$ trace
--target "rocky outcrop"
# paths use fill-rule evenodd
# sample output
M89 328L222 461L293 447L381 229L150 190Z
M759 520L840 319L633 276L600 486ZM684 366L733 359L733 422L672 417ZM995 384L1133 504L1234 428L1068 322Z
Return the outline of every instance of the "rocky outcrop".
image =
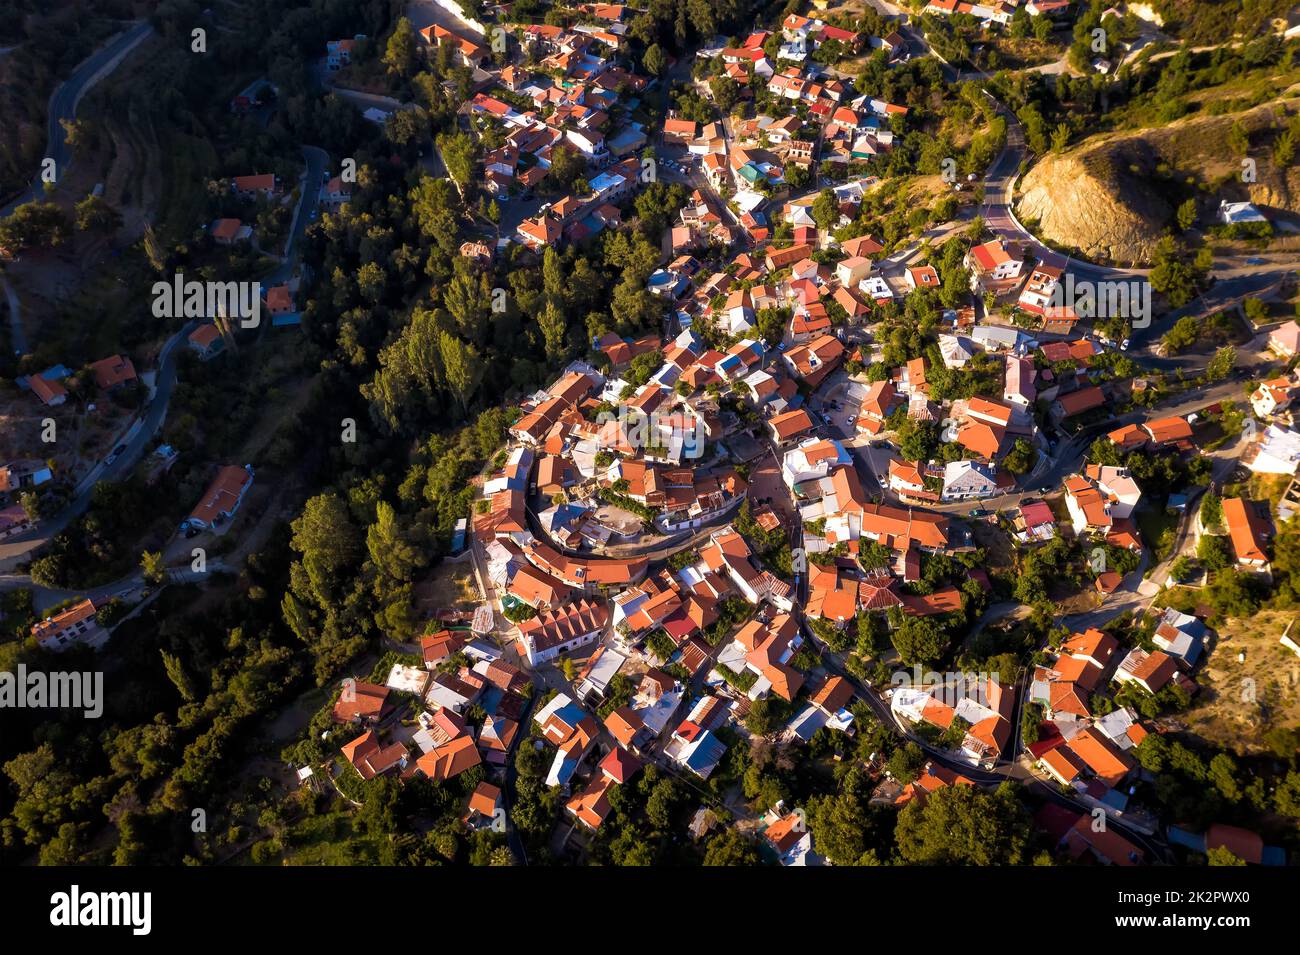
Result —
M1034 233L1054 244L1073 249L1090 261L1128 263L1149 261L1157 241L1174 214L1171 205L1149 187L1155 164L1151 153L1140 140L1123 148L1086 148L1061 155L1049 155L1032 167L1021 183L1021 197L1016 207L1017 215Z
M1280 170L1272 164L1272 140L1300 105L1300 100L1271 102L1242 113L1186 119L1165 127L1093 137L1063 154L1050 154L1033 165L1019 184L1016 215L1037 236L1093 261L1130 265L1148 264L1162 234L1174 225L1176 206L1190 194L1198 198L1201 225L1211 224L1219 200L1247 200L1276 213L1300 213L1300 165ZM1228 145L1230 128L1239 120L1249 133L1255 181L1242 181L1241 157Z

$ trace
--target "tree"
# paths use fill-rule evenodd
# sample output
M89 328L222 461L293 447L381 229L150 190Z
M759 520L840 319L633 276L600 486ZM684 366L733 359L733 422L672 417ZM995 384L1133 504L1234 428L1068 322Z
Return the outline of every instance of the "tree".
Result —
M1250 144L1249 133L1239 119L1232 123L1227 135L1227 142L1230 149L1238 155L1244 156L1248 153Z
M469 399L476 388L482 371L482 361L476 349L443 330L439 336L439 351L442 361L443 370L448 386L463 409L468 410Z
M904 616L903 622L892 632L893 643L904 663L909 666L916 664L928 665L938 660L946 649L948 644L947 634L930 617Z
M1224 538L1207 534L1202 536L1197 547L1197 557L1205 568L1212 571L1223 570L1231 564L1231 556Z
M567 356L567 327L564 313L554 300L549 300L538 318L538 322L544 336L546 357L553 365L559 365Z
M1051 150L1058 153L1062 152L1068 146L1071 134L1068 124L1060 123L1053 131L1051 135Z
M72 221L65 211L53 202L30 202L20 206L6 219L0 221L0 247L12 254L31 248L60 246L70 238L72 233Z
M1243 867L1248 864L1242 859L1236 856L1226 846L1216 846L1209 849L1207 853L1207 865L1214 867Z
M1166 351L1170 353L1176 353L1194 344L1199 335L1199 326L1196 320L1189 315L1179 319L1169 331L1164 335L1162 340Z
M190 703L198 698L192 682L179 656L169 653L165 650L160 650L165 670L169 678L186 703Z
M646 73L653 77L657 78L662 76L667 66L667 57L658 43L651 43L644 52L642 60L642 67Z
M1189 198L1178 207L1176 216L1179 230L1185 232L1194 225L1197 217L1197 210L1195 198Z
M437 146L450 175L462 189L475 180L476 152L475 141L469 135L459 132L451 134L438 136Z
M925 753L915 742L909 742L903 746L896 749L890 756L886 764L887 771L902 785L906 785L918 778L925 763Z
M82 231L97 231L109 234L121 226L122 219L119 213L99 196L91 195L80 201L75 207L77 228Z
M145 551L142 555L140 563L145 581L150 584L156 586L166 580L167 573L162 553Z
M1205 373L1207 381L1217 381L1228 377L1234 367L1236 355L1235 349L1231 346L1223 346L1217 350L1215 354L1207 365Z
M834 191L828 188L821 191L811 207L811 215L820 229L830 229L839 221L839 203Z
M398 21L387 43L382 60L389 73L404 79L409 78L415 71L416 45L416 35L410 20L403 16Z
M956 784L942 787L923 800L912 800L899 814L895 834L899 855L904 863L914 865L1020 865L1028 861L1030 823L1028 815L1019 801L1011 784L1005 783L991 794L975 786Z
M1004 469L1013 474L1022 475L1028 472L1033 466L1037 459L1037 453L1032 444L1023 438L1018 438L1015 442L1013 448L1006 456L1003 461Z
M710 839L707 844L703 862L704 866L757 866L761 861L758 849L754 842L732 827L727 827Z

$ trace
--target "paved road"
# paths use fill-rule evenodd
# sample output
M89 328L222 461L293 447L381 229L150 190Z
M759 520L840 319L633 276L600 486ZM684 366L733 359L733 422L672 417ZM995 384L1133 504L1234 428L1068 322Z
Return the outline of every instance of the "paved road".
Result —
M188 323L170 338L161 352L154 393L150 400L141 425L126 443L126 448L111 465L100 463L82 480L72 501L55 517L41 522L34 528L0 544L0 569L8 569L56 535L89 507L98 480L116 480L130 472L163 423L175 384L178 351L186 337L199 322ZM0 581L0 589L16 589L4 586Z
M48 108L46 157L55 159L57 176L62 178L71 161L71 151L66 141L66 134L61 121L74 119L77 107L83 95L153 32L153 26L147 22L141 22L116 37L81 63L67 80L56 89L50 99ZM31 187L7 205L0 208L0 217L8 217L18 205L43 195L43 185L37 177Z
M301 188L301 194L287 241L281 265L262 280L264 286L273 286L285 283L292 276L296 263L294 252L306 230L313 221L312 212L316 207L319 198L323 174L330 159L325 151L316 147L304 145L300 148L306 161L306 172Z
M153 32L152 25L143 21L115 38L80 64L69 78L54 91L48 103L46 156L55 160L56 177L62 177L71 164L71 155L62 121L74 119L81 97L99 80L112 71L133 49ZM8 303L11 344L16 354L26 354L30 348L21 320L21 306L16 294L6 279L0 274L0 281ZM43 184L38 176L28 188L0 209L0 218L7 218L20 205L44 195Z

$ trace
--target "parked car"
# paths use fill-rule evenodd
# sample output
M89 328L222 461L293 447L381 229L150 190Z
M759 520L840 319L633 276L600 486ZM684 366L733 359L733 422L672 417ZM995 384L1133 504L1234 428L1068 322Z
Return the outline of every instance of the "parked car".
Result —
M1124 339L1120 345L1120 351L1127 351L1130 346L1130 339Z

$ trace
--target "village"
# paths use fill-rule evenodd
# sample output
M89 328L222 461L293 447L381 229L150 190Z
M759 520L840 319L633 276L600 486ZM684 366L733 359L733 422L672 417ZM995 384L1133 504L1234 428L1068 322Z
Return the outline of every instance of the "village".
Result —
M1207 660L1251 652L1295 668L1300 636L1290 626L1247 650L1218 628L1235 593L1270 586L1276 539L1300 510L1300 326L1274 303L1243 295L1214 309L1223 340L1189 348L1179 340L1192 307L1152 312L1146 271L1086 264L1039 244L996 200L995 167L936 177L900 235L868 229L887 185L880 166L917 122L910 107L861 92L837 61L870 56L888 71L927 52L904 23L880 36L818 19L818 5L650 70L627 55L632 7L582 3L570 25L510 20L510 5L482 5L489 27L443 12L414 28L424 58L450 57L471 79L455 123L476 145L483 215L457 254L482 272L598 241L647 216L637 199L651 186L676 200L645 287L659 311L658 329L598 335L545 386L513 398L506 442L473 482L473 508L459 520L449 556L429 570L418 638L330 686L327 761L293 767L302 786L331 788L357 806L377 777L447 784L464 798L463 823L520 841L511 820L520 765L531 762L559 808L548 841L553 858L584 862L625 787L646 771L675 779L692 802L691 839L735 827L779 865L828 864L801 807L749 784L750 751L865 773L872 804L900 808L947 787L1021 783L1035 798L1034 828L1057 859L1130 867L1223 848L1251 864L1285 865L1286 852L1247 828L1216 822L1200 833L1172 825L1154 799L1156 775L1135 751L1208 694ZM262 334L298 334L311 275L293 257L294 239L320 217L345 216L356 181L313 160L297 183L258 168L221 183L224 214L204 230L221 249L282 247L281 266L259 288L257 331L234 306L187 322L172 344L212 368ZM19 398L58 416L67 401L118 406L107 437L81 461L19 457L0 465L0 540L34 533L55 499L38 497L61 478L63 501L84 490L130 448L161 474L177 453L130 423L157 398L158 377L113 354L80 370L59 366L18 379ZM168 557L216 545L238 518L260 462L223 461L166 544ZM41 648L104 647L113 629L101 612L110 598L165 582L166 573L65 602L30 628ZM330 82L345 88L362 37L333 39L319 53ZM1009 24L1016 4L934 3L924 10ZM1221 225L1265 218L1251 203L1222 203ZM1030 0L1030 18L1061 17L1070 4ZM366 105L365 120L387 125L405 106ZM863 740L889 737L891 756Z

